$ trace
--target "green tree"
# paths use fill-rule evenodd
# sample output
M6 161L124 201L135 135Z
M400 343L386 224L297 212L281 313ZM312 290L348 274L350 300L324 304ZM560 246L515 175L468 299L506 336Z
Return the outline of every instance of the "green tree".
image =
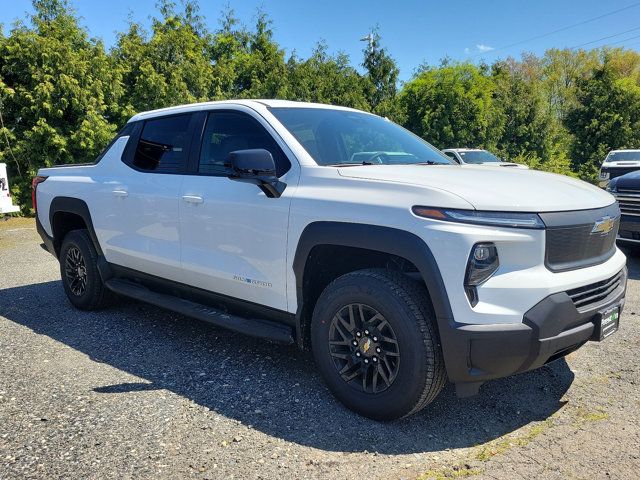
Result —
M377 28L376 28L366 37L368 44L363 51L364 55L363 66L367 72L366 78L368 82L366 91L369 104L372 111L380 115L392 118L396 118L400 116L396 99L399 70L395 61L389 54L385 48L381 46L381 37Z
M346 106L366 110L370 109L367 97L367 82L350 64L348 56L342 52L334 56L329 55L326 43L318 43L311 56L305 60L298 59L295 54L291 56L287 64L288 70L289 84L285 95L288 99L332 104Z
M609 150L624 148L640 148L640 87L634 79L619 77L606 59L604 65L596 69L591 77L579 80L577 84L577 105L568 112L565 124L574 137L572 149L574 167L584 179L594 180L600 163Z
M222 28L214 35L211 49L214 66L213 98L279 98L286 92L288 71L284 56L284 52L273 39L272 23L264 11L258 11L255 30L251 32L242 26L231 9L227 9L223 14Z
M131 20L128 31L119 35L117 45L113 53L122 72L126 95L131 111L147 110L175 105L208 100L214 75L213 68L209 59L210 49L210 40L204 28L202 19L198 14L198 5L192 1L187 1L182 12L177 12L173 2L163 0L159 5L160 17L152 19L152 32L150 39L140 25Z
M524 65L511 59L506 61L497 62L493 65L494 97L494 104L501 117L501 134L497 143L497 148L500 153L508 158L531 155L541 159L548 159L551 122L550 114L545 104L541 93L539 76L530 72Z
M26 214L29 210L30 180L39 167L92 160L112 137L124 118L121 102L124 93L119 69L105 52L103 43L89 38L87 32L79 26L77 18L66 0L34 0L30 26L19 21L7 37L0 42L0 107L4 126L0 135L0 161L8 162L14 195Z
M410 81L405 85L399 95L399 103L405 114L404 126L440 148L467 147L475 147L494 148L499 137L501 129L498 116L493 105L492 97L494 86L491 77L482 72L479 67L469 63L443 65L438 68L425 67Z

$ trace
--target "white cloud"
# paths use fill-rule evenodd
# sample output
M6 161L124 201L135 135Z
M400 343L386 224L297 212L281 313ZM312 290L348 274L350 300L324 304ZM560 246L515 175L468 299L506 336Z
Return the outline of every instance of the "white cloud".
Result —
M487 52L494 50L494 47L482 44L477 44L476 47L478 51L482 53Z
M469 54L472 52L470 50L467 46L464 50L464 53L468 55Z

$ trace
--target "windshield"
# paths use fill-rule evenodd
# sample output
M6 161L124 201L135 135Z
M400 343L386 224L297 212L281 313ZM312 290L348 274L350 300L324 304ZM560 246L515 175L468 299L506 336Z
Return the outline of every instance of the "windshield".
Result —
M323 108L270 108L273 115L287 128L319 165L387 165L410 164L452 164L451 160L434 147L407 130L383 118L365 113Z
M640 151L622 151L618 152L610 152L605 161L640 161Z
M502 162L499 158L487 151L483 150L476 151L462 151L458 152L462 158L465 163L470 163L475 164L491 162Z

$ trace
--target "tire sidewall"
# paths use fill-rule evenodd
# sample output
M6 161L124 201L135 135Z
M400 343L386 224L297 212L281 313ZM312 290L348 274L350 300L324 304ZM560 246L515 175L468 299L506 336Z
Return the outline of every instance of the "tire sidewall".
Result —
M391 419L403 416L410 412L418 401L424 389L428 374L428 351L417 323L413 319L413 313L409 307L382 282L374 277L360 276L356 284L353 278L341 278L323 292L316 305L311 326L311 339L313 352L316 363L330 390L350 408L366 416L378 419ZM395 332L400 353L400 364L398 374L391 386L377 394L367 393L357 390L342 379L334 365L329 352L329 330L333 316L341 309L351 303L361 303L369 306L381 313L390 324Z

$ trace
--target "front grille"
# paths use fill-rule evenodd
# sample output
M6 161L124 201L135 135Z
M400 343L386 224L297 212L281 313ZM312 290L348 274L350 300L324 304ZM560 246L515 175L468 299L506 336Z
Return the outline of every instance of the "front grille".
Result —
M611 278L588 285L570 290L566 292L571 299L574 305L579 311L583 311L595 308L606 303L612 298L618 295L620 289L625 288L625 272L622 270Z
M640 169L640 168L636 166L634 167L624 167L608 168L604 168L603 167L602 172L608 172L610 176L609 175L609 179L612 179L626 174L632 172L636 171Z
M545 264L550 271L557 272L587 267L603 263L615 253L615 244L620 221L620 209L615 203L605 208L581 211L565 212L556 212L540 214L546 226ZM613 219L613 228L608 232L604 233L594 232L597 223L607 218Z
M618 189L614 194L619 204L622 214L627 215L640 216L640 191L627 189Z

